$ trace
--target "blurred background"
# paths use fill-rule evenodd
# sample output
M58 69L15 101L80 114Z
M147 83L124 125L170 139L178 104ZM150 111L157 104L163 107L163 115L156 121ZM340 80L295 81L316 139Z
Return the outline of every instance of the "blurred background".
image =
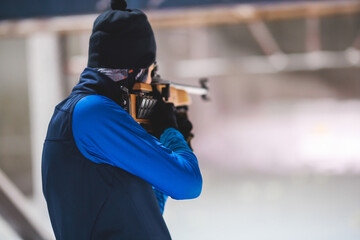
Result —
M198 157L204 180L203 193L198 199L185 201L168 200L164 216L174 240L199 239L214 240L225 239L266 240L360 240L360 1L240 0L128 0L128 7L145 10L154 29L158 48L157 56L160 76L177 83L197 85L200 77L209 77L210 101L203 101L200 96L193 96L189 114L194 126L193 148ZM87 63L88 42L93 22L97 15L109 7L109 0L45 1L45 0L0 1L0 239L54 239L41 189L41 153L47 127L55 105L69 94Z

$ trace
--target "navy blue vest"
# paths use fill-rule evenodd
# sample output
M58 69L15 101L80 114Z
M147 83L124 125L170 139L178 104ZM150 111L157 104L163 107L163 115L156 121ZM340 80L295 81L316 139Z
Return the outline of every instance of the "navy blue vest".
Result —
M43 193L46 199L52 225L56 238L69 240L96 239L102 240L109 239L137 239L141 240L164 239L171 239L170 235L162 216L152 188L147 182L121 169L105 164L96 164L84 157L78 149L75 143L72 132L72 113L77 102L82 98L88 95L98 94L106 96L118 103L121 92L119 85L100 73L93 69L86 68L81 76L80 81L74 88L70 96L56 106L53 116L50 122L43 150L42 167Z

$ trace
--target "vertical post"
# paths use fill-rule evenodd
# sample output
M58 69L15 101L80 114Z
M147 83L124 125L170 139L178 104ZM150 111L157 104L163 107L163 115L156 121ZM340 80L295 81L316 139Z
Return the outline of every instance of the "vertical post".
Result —
M33 184L33 202L46 217L47 211L45 201L42 193L41 172L41 163L43 143L46 135L47 127L55 106L61 99L64 92L63 85L61 79L61 50L59 37L56 33L46 32L40 32L29 35L27 39L27 56L28 78L29 93L30 115L31 140Z
M353 42L352 45L349 46L345 52L347 61L352 65L359 65L360 61L360 50L359 52L360 46L360 33L357 33Z
M309 52L316 52L321 51L321 39L320 34L321 36L320 29L320 21L318 17L310 17L306 18L306 51Z
M308 54L306 56L307 64L310 69L319 69L323 67L326 60L322 54L321 53L322 46L321 45L321 24L319 18L316 16L312 16L307 18L306 19L306 50Z

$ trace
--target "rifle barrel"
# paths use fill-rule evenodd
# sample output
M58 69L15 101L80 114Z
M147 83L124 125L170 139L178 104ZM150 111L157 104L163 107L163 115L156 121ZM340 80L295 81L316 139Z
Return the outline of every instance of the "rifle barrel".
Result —
M188 85L174 83L170 83L170 86L172 86L178 89L184 90L190 94L199 95L207 95L208 93L208 89L204 88L205 87L200 87Z

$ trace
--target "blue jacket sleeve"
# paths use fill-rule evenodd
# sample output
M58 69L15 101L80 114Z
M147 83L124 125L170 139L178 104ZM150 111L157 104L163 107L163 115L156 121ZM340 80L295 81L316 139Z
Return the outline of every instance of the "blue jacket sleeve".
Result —
M202 187L202 179L196 156L193 153L188 146L181 133L172 128L167 129L161 136L159 140L146 132L127 112L113 101L106 97L98 95L92 95L83 98L76 104L72 118L72 125L73 135L78 148L83 155L90 160L96 163L106 163L123 169L143 179L148 182L157 189L167 195L175 199L189 199L199 197Z

